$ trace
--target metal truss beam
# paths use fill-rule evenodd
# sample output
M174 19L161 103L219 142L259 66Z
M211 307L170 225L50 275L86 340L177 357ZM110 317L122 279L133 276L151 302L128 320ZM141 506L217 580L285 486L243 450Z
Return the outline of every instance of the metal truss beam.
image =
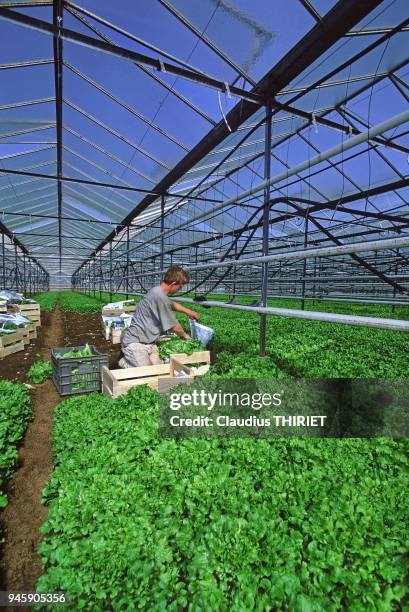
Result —
M403 294L409 295L409 291L404 287L386 275L355 252L351 252L350 255L358 264L376 276L381 280L391 286L396 290ZM309 216L310 221L325 235L334 243L338 246L344 246L343 242L332 234L332 232L326 228L313 217ZM295 204L292 205L299 211L299 207Z
M232 259L220 262L206 262L205 264L191 265L187 265L187 270L202 270L215 269L228 266L262 265L263 263L273 261L287 261L303 259L341 256L356 253L372 251L388 250L396 248L409 247L409 236L395 238L360 242L326 247L310 248L276 253L265 256L249 257L236 260ZM158 270L141 274L140 277L147 277L159 274L164 271Z
M123 108L135 117L154 130L181 148L185 151L189 151L188 147L145 116L136 109L132 107L122 100L117 97L99 83L82 72L72 65L65 61L64 66L68 68L71 72L89 84Z
M361 58L364 54L380 45L381 43L386 41L392 35L400 31L404 25L409 22L409 18L391 30L381 39L376 41L365 50L360 52L347 61L354 62ZM367 89L385 77L390 76L389 73L377 73L376 77L372 83L367 84L338 104L343 104L347 100L351 99L362 93ZM247 167L254 173L254 169L250 168L249 163L254 161L263 154L259 153L243 164L232 169L222 178L212 182L211 187L233 174L242 168ZM230 152L223 160L217 164L216 169L222 166L225 161L229 158L231 154L240 147L242 143L246 140L246 135ZM281 144L290 137L301 132L307 126L303 126L292 134L286 135L273 146L276 147ZM324 77L314 84L314 87L326 86L325 79L328 77ZM336 69L332 71L331 75L335 74L340 70L344 68L349 63L345 63ZM393 69L398 70L408 63L406 59ZM306 93L312 89L312 85L299 91ZM195 188L195 190L208 178L204 177L199 184ZM253 132L260 124L260 121L259 124L250 127ZM406 149L397 144L401 151L406 153ZM203 193L210 187L208 186L201 191ZM387 140L379 139L383 142L390 142ZM291 100L295 100L301 96L297 96ZM346 126L342 126L343 131ZM251 133L249 131L247 138ZM327 114L329 110L324 113Z
M133 61L134 66L139 69L162 86L174 96L176 97L192 110L212 125L216 125L215 121L201 109L196 106L189 100L162 79L157 76L153 71ZM86 19L78 12L67 6L67 11L104 41L114 45L117 44L108 36L102 32Z
M148 56L138 52L108 43L66 28L61 28L60 35L62 39L124 59L130 60L166 73L198 83L252 102L253 104L262 105L263 101L259 94L247 91L232 85L231 87L223 81L207 75L202 72L190 70L177 65ZM0 17L8 21L43 32L57 37L57 33L55 27L47 22L1 7L0 10Z
M409 121L409 110L406 110L358 135L351 138L338 145L327 150L314 157L304 161L289 169L276 175L267 181L265 181L250 189L227 200L221 204L215 205L212 210L203 212L195 217L190 218L185 221L183 225L176 225L172 230L168 230L167 233L175 231L181 228L206 218L218 211L223 209L247 197L259 192L267 187L267 185L273 185L281 182L290 177L298 174L339 154L355 147L372 138L404 123Z
M323 203L309 201L311 206L298 214L306 215L307 213L310 215L318 211L327 210L340 209L341 205L361 200L384 193L404 188L409 186L409 177L407 178L378 186L356 193L345 195L340 198ZM258 222L253 224L247 224L240 228L228 231L223 234L224 237L236 237L247 231L262 227L262 222ZM270 225L274 225L288 220L295 216L293 213L284 213L274 218L270 219ZM185 246L185 248L192 247L201 246L221 237L223 235L219 233L214 237L208 237ZM292 203L301 199L293 198L277 197L270 201L270 206L280 203ZM405 219L405 224L409 224L409 219ZM344 212L350 212L346 207ZM173 252L173 250L167 253Z
M275 109L285 111L296 116L307 119L309 123L316 123L350 135L352 134L357 135L361 133L361 130L353 126L347 126L332 120L330 120L310 112L304 111L288 104L282 104L278 102L273 102L272 105ZM382 146L407 154L409 154L409 149L392 141L394 140L378 137L374 137L372 141Z
M271 99L282 89L301 73L362 19L380 4L382 0L361 0L358 5L355 0L345 0L339 2L323 17L322 21L309 31L294 48L287 53L265 76L253 90L257 95ZM192 167L219 144L229 133L226 123L222 121L217 125L158 183L155 190L162 192L167 190ZM233 131L248 120L258 107L248 100L243 100L230 111L226 118L228 124ZM147 196L142 201L123 221L124 226L129 224L135 217L146 209L154 200L153 196ZM95 251L94 255L114 238L115 235L113 231Z
M57 176L39 173L20 170L15 170L7 168L0 168L0 173L5 174L27 176L41 179L45 179L80 184L119 190L151 194L158 196L161 194L146 189L108 183L83 179L76 179L64 176L59 177ZM187 199L207 202L220 203L221 199L204 198L197 196L189 196ZM168 192L164 194L168 197L186 199L186 196ZM48 165L55 162L53 160L40 165Z
M26 247L16 238L15 234L11 231L0 221L0 232L7 236L13 244L19 247L21 251L29 257L29 259L33 261L36 265L40 267L45 274L49 274L47 272L35 258L30 255Z
M62 257L62 242L61 238L62 232L62 223L61 219L62 213L62 184L61 180L62 176L62 121L63 89L62 66L63 43L61 35L63 26L63 0L53 0L53 27L55 34L53 41L54 65L55 89L56 130L57 150L57 192L58 202L57 206L59 243L60 272L62 268L61 255Z
M351 37L361 36L365 36L387 34L392 32L393 28L388 28L375 28L371 29L367 28L363 28L362 30L352 30L344 35L346 36ZM402 31L409 31L409 26L405 26L407 27L402 28Z
M157 54L167 58L171 61L176 63L183 67L196 73L202 72L196 67L195 67L146 41L135 35L121 28L109 21L84 8L67 0L64 4L66 9L75 13L79 12L113 31L118 33Z
M318 23L322 21L322 17L315 8L309 0L299 0L300 3L307 11L313 18Z
M0 70L4 70L29 67L41 65L46 65L53 64L53 59L44 59L42 60L33 60L21 62L10 63L4 64L0 64Z
M168 10L173 15L191 31L214 52L228 65L232 68L249 83L255 87L256 83L247 73L219 48L202 32L193 25L185 16L175 9L175 8L171 3L166 0L159 0L162 6Z

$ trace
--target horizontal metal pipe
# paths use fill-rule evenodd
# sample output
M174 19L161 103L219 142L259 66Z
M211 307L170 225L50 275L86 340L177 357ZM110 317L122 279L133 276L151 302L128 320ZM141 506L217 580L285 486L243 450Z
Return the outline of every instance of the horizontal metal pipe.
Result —
M315 312L281 308L263 307L257 307L229 304L216 301L206 301L205 304L209 306L262 314L274 316L281 316L326 322L371 327L401 331L409 331L409 321L370 317L347 315L332 313ZM198 306L201 303L196 302L191 298L179 298L172 298L178 302L192 303ZM143 295L138 292L131 295Z
M351 298L347 299L348 298L324 297L309 297L304 299L323 301L348 302L366 304L392 305L396 305L409 306L409 301L397 301L378 299L367 299L367 300Z
M380 305L388 305L409 306L409 301L393 300L386 298L377 297L376 299L367 297L362 299L351 297L320 297L319 295L313 296L310 295L303 298L306 300L321 302L319 301L330 301L346 303L357 303L365 305L379 304ZM270 294L267 299L287 299L298 300L302 298L301 294ZM237 292L235 297L259 298L259 293L243 293ZM133 293L129 295L145 295L141 293ZM224 293L220 293L220 295L225 295Z
M236 305L231 305L214 301L206 301L206 305L217 307L226 308L269 315L281 316L326 322L337 323L394 330L405 331L409 331L409 321L379 318L348 315L344 315L335 313L326 313L301 310L264 307L256 307ZM190 298L177 298L177 301L181 301L198 304Z
M351 276L347 275L339 276L312 276L306 275L305 277L294 274L293 276L270 277L268 282L292 282L304 280L307 282L332 281L339 281L343 282L358 281L379 280L379 277L372 275L361 275ZM389 274L387 278L405 280L409 279L409 274Z
M375 251L387 249L400 248L409 246L409 236L396 238L371 241L360 242L337 246L327 247L321 247L310 249L301 249L297 251L278 253L266 256L262 256L232 260L187 266L186 270L190 271L195 270L206 270L232 266L259 265L266 262L277 261L286 261L296 259L301 259L315 257L334 257L340 255L349 254L358 252ZM128 277L130 278L138 278L147 277L164 273L166 270L155 270L155 271L145 273L138 275Z
M313 296L309 295L304 298L305 300L324 301L329 301L349 303L350 302L370 305L372 304L409 306L409 301L393 301L387 298L383 299L377 296L377 299L370 298L364 299L365 298L360 299L352 297L320 297L319 295ZM286 294L282 295L270 294L267 299L291 299L298 300L302 298L301 294ZM236 294L236 297L243 295L249 296L249 294ZM258 297L258 295L254 294L249 297Z
M261 191L267 187L277 183L314 166L365 142L408 121L409 121L409 110L406 110L375 126L315 156L296 165L266 181L264 181L256 186L233 197L190 219L185 220L183 224L177 225L170 230L166 230L163 234L164 236L177 230L186 227L195 222L203 219L210 215L245 198Z

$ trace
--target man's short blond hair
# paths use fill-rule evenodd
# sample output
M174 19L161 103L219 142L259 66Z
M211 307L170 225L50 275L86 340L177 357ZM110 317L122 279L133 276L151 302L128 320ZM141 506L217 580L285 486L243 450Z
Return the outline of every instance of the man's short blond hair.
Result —
M164 276L164 282L168 284L176 283L179 284L184 284L189 282L189 274L180 267L174 266L167 270Z

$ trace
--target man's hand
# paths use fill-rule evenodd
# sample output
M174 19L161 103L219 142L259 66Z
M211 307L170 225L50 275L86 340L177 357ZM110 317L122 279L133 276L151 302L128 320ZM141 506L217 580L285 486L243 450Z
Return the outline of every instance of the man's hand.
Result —
M196 320L198 320L200 315L197 312L193 311L189 311L189 315L188 313L189 318Z
M180 324L178 324L171 328L173 332L177 334L181 339L191 339L190 335L186 333Z

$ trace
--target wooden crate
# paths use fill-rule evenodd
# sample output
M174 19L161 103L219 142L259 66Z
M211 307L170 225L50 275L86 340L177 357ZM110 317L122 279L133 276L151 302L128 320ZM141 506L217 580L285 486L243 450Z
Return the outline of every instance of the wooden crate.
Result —
M208 372L210 365L210 351L197 351L189 355L184 353L178 354L172 354L171 357L181 363L190 365L195 375L202 375ZM204 364L199 366L194 366L194 364Z
M29 339L30 341L36 339L37 337L37 327L35 323L34 323L27 325L26 329L29 331Z
M157 365L123 369L111 370L105 367L103 369L103 393L113 398L115 398L127 393L130 389L138 385L147 384L152 388L163 394L173 386L182 383L191 383L196 375L204 374L208 370L210 361L210 355L209 351L195 352L191 355L181 354L171 356L170 363ZM200 368L187 367L191 364L203 363L205 362L205 371ZM187 376L179 378L175 375L182 370Z
M24 350L24 341L25 335L24 330L19 330L8 335L0 336L0 360L11 354Z
M31 304L22 304L18 306L20 313L29 318L32 322L36 324L36 326L41 326L41 312L40 305L36 303Z
M131 305L124 304L121 308L113 308L103 307L102 310L102 315L107 316L118 316L124 313L128 314L132 314L135 310L136 306L135 304Z
M23 341L25 346L29 344L30 342L30 332L27 326L26 328L22 328L21 331L23 335Z
M118 316L124 313L124 310L121 308L115 308L117 309L111 308L104 308L106 307L102 308L102 315L105 316Z

